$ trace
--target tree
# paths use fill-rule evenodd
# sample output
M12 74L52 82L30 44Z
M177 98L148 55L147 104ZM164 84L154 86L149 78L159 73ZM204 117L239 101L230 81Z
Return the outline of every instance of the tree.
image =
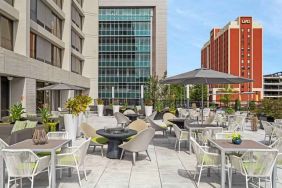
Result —
M203 85L203 86L200 84L199 84L192 86L190 89L190 100L193 101L202 101L202 90L203 92L203 99L204 101L207 100L207 94L208 92L207 85Z
M227 107L229 107L229 106L231 99L232 93L234 93L234 89L233 88L229 86L224 86L226 87L222 89L219 91L224 93L226 94L222 94L224 95L220 97L220 101Z

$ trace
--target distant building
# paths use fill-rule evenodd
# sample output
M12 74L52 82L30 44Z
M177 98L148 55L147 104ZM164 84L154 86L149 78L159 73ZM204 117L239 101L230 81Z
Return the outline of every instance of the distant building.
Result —
M238 98L244 101L251 100L258 100L262 99L263 95L262 83L263 83L262 69L263 59L263 29L261 25L252 19L252 17L247 17L243 16L238 18L234 21L232 21L222 28L213 28L210 33L210 37L209 41L205 43L201 50L201 66L210 69L231 74L242 77L253 79L254 83L238 84L233 86L235 90L242 95L238 96L234 96L234 99ZM220 96L215 93L220 89L219 86L212 85L210 88L213 94L212 101L219 100ZM249 93L254 92L254 95ZM248 93L250 94L243 94Z
M264 75L264 98L281 98L282 96L282 72L277 72L272 74Z
M166 63L166 56L167 52L166 45L166 25L167 9L165 0L158 1L152 0L147 0L129 1L119 0L115 1L111 0L100 0L99 3L99 91L99 98L106 99L112 99L112 87L114 87L115 98L130 104L138 104L140 100L140 92L141 86L146 84L150 75L157 75L160 79L165 74L167 66Z

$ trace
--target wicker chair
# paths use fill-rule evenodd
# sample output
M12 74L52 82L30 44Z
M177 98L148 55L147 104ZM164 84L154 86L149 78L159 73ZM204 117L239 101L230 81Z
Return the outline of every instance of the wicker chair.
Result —
M199 145L193 137L191 137L190 140L192 142L192 146L196 156L197 162L196 168L196 172L194 176L194 180L196 177L196 175L198 171L198 168L200 168L198 180L197 184L199 188L199 185L203 168L205 168L207 169L211 167L215 167L217 168L221 165L221 161L220 154L207 152L204 148Z
M269 122L265 121L261 121L262 124L265 132L264 142L266 142L266 138L268 137L269 139L268 143L271 144L272 139L273 135L273 127Z
M95 150L96 146L102 147L101 148L101 154L103 158L103 146L107 144L108 143L108 139L97 134L96 135L96 131L93 127L86 123L82 123L80 126L81 130L86 138L91 138L90 146L93 146L93 153Z
M277 149L279 153L278 152L278 156L276 162L278 167L281 168L282 168L282 137L281 137L275 141L272 145L270 145L271 148L276 149Z
M268 181L272 182L272 173L275 162L278 154L278 150L271 150L267 149L269 150L251 150L246 152L240 157L232 155L230 157L231 166L230 170L231 172L232 168L236 170L237 171L241 172L241 174L245 176L246 186L248 188L248 181L253 178L258 178L259 182L259 188L260 186L260 181L261 179L265 179L265 181L270 180ZM231 177L229 179L229 184L232 185L232 173L229 173Z
M80 146L76 147L71 147L65 148L62 152L62 153L57 155L57 161L56 166L59 168L75 168L77 171L79 183L80 187L82 187L79 169L82 165L83 169L85 178L87 180L86 172L85 167L85 158L87 154L87 152L91 139L92 138L89 138L83 142Z
M115 112L117 113L114 113L114 117L115 117L117 121L117 125L126 126L131 122L128 117L127 117L123 114L119 112Z
M9 145L0 138L0 153L2 149L4 149L9 146Z
M124 111L123 114L125 115L132 114L136 114L136 112L135 111L131 109L128 109Z
M167 127L165 123L161 124L157 124L155 121L150 118L148 118L148 120L152 128L157 132L158 131L162 131L163 133L164 136L167 130Z
M129 151L133 153L133 165L135 165L136 155L136 153L146 151L146 153L150 161L151 161L151 159L148 153L148 147L153 137L154 137L155 131L153 128L148 128L140 132L133 138L129 141L120 145L119 147L122 148L122 153L120 159L122 159L124 152L125 151Z
M180 146L181 142L183 142L184 140L185 144L188 139L189 135L189 133L187 131L183 130L180 129L177 125L173 124L173 128L176 136L175 146L175 150L178 143L178 152L180 152Z
M68 138L68 133L66 132L48 132L47 135L48 139L58 139L56 140L64 139L68 139L69 137Z
M148 126L144 120L137 119L139 120L136 120L129 124L127 128L134 130L137 130L135 131L139 132L147 128L148 128Z
M166 125L166 126L170 128L170 133L171 135L171 130L174 124L171 122L167 120L175 118L177 117L173 114L171 113L165 113L163 116L163 120Z
M22 185L22 178L28 178L31 182L31 188L33 188L34 184L34 177L39 174L46 171L47 168L49 172L50 156L38 157L35 153L30 150L25 149L21 150L3 149L2 152L6 165L8 174L8 187L10 187L10 182L20 180L20 184ZM49 181L49 185L50 183L50 179L48 175Z
M215 139L218 140L229 140L230 139L231 141L232 137L232 134L234 133L230 132L224 132L220 133L216 133L215 135Z

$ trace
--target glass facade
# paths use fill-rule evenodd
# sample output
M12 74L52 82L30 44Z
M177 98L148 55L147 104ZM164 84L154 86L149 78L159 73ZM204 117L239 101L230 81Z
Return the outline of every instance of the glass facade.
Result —
M112 87L115 87L115 98L125 100L129 103L136 103L140 97L140 87L146 83L150 75L151 65L151 44L152 36L151 32L152 18L152 8L100 8L99 11L99 98L107 99L111 99L112 95Z

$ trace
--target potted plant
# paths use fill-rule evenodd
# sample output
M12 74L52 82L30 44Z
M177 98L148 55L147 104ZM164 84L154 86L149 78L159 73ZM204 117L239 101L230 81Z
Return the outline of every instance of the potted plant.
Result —
M145 114L146 116L150 116L152 114L153 108L153 103L151 99L146 99L145 102Z
M56 126L58 123L59 122L54 122L50 120L51 115L52 116L49 110L47 109L49 108L42 107L44 108L39 108L39 110L42 120L43 126L46 132L50 132L48 131L55 132L56 130Z
M86 122L86 118L85 113L88 107L92 102L92 98L88 96L84 95L80 95L75 97L75 100L77 100L78 105L80 108L78 116L78 120L77 127L78 125L77 132L77 137L81 135L80 126L81 123Z
M119 101L114 99L113 102L113 113L119 112L120 107L119 102Z
M68 114L64 114L64 123L66 131L66 133L67 131L69 136L72 141L75 141L77 134L78 120L78 116L81 111L81 108L77 99L75 98L70 98L72 99L68 99L65 106L68 110L69 108L69 112Z
M228 108L227 107L225 111L227 115L228 113L230 115L235 113L235 110L233 108L229 107Z
M97 102L98 106L97 104L98 108L98 115L99 117L103 116L104 105L104 101L101 99L97 99Z
M24 111L24 107L23 109L22 103L16 103L18 104L14 104L13 107L12 105L9 111L10 115L10 118L13 124L16 120L17 121L21 120L22 116L22 114L26 113Z
M242 140L241 139L241 134L239 132L235 132L233 133L232 134L232 142L233 144L237 144L237 145L241 144Z

